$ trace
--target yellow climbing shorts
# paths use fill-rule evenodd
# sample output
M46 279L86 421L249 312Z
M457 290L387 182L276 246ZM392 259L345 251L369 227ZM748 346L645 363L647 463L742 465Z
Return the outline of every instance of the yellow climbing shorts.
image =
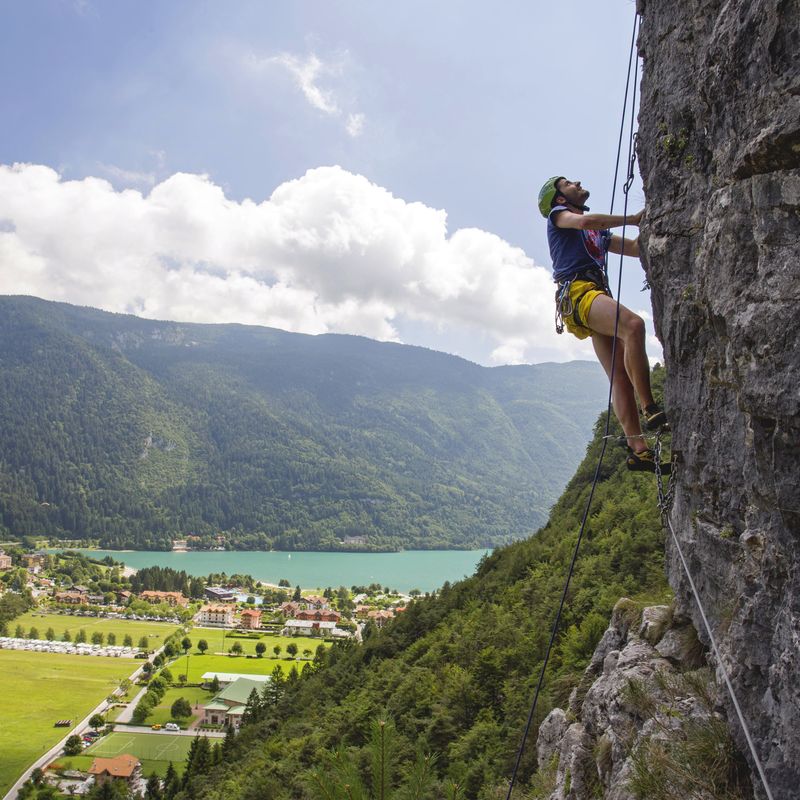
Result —
M590 280L575 280L569 286L569 296L574 309L573 313L564 317L564 322L568 331L578 338L583 339L590 337L592 333L587 324L588 315L592 304L596 297L606 293L594 282Z

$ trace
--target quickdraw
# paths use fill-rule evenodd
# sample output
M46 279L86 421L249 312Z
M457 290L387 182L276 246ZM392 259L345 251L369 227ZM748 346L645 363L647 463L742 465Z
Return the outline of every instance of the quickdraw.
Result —
M675 496L676 478L678 463L678 454L676 450L671 453L671 469L665 492L661 467L662 436L664 432L663 426L656 433L653 449L658 497L658 505L662 526L666 529L668 525L668 516L671 510Z
M567 280L562 284L560 284L556 294L555 327L557 334L562 334L565 327L564 318L571 316L574 312L574 306L569 291L571 280Z

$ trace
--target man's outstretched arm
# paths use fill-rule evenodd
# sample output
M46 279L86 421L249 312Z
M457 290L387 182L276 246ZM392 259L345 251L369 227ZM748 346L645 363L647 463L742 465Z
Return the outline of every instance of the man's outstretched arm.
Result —
M639 257L638 237L635 239L626 238L623 240L621 236L613 235L610 243L609 250L611 253L620 254L622 242L624 242L624 255L628 256Z
M601 230L620 227L624 225L639 227L644 210L629 216L601 214L597 213L578 214L565 208L553 217L554 224L560 228L568 228L584 230Z

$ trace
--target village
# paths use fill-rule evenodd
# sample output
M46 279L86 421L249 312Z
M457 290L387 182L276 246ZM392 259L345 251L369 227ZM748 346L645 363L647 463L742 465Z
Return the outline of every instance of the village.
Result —
M24 552L11 542L0 551L0 666L35 678L37 674L59 672L64 679L52 688L33 722L26 716L29 735L11 744L13 771L0 786L8 798L35 796L46 786L78 796L107 781L121 781L134 792L144 792L149 779L163 786L179 778L193 742L199 736L218 749L238 731L254 704L278 702L285 682L302 680L325 662L327 650L338 641L360 640L393 620L413 598L386 591L380 585L304 591L282 580L277 586L264 585L247 576L224 577L212 585L205 579L189 575L180 589L138 588L152 577L145 569L138 574L73 551L56 553L43 551ZM82 700L84 712L74 713L77 697L67 686L67 677L75 673L91 684ZM167 571L167 582L179 579Z

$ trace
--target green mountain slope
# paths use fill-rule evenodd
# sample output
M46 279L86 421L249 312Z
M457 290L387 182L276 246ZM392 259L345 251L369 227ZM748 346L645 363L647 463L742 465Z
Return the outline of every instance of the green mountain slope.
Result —
M511 776L602 445L606 414L602 414L582 464L554 508L547 524L534 537L495 550L469 579L443 587L440 595L415 602L382 630L366 631L363 645L338 643L288 680L281 693L272 690L221 765L212 759L189 765L189 777L178 799L307 798L305 778L323 763L326 749L348 750L368 783L370 721L386 713L393 719L399 736L395 781L403 784L419 749L438 756L435 769L439 781L459 781L463 797L490 800L505 797L504 781ZM553 653L518 777L518 797L531 797L536 784L536 738L538 725L555 705L564 706L605 630L613 608L620 597L665 601L670 593L663 574L663 541L653 476L627 472L624 450L613 443L607 451ZM659 396L665 370L654 372L654 388ZM441 785L425 798L444 797ZM621 432L614 419L611 432Z
M369 549L489 547L529 536L543 521L580 458L608 389L600 367L588 362L488 369L432 350L339 335L310 336L257 327L163 323L22 297L0 297L0 533L8 537L89 537L110 548L169 549L173 538L196 537L197 546L213 546L219 534L240 549L338 549L343 535L366 535Z

